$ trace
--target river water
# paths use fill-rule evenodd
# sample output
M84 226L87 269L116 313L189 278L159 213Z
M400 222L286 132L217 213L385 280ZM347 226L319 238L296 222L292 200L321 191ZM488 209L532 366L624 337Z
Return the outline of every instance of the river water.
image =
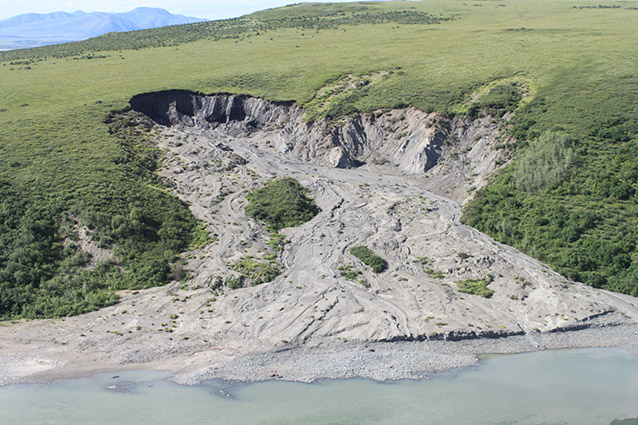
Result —
M141 371L99 375L91 378L59 381L52 384L13 385L0 388L0 425L116 424L155 425L167 424L188 425L222 424L227 425L312 425L316 424L379 425L442 424L448 425L516 424L607 425L617 419L638 418L638 356L616 349L581 349L552 351L484 358L477 366L459 371L443 373L424 380L381 383L365 380L329 380L308 384L284 382L267 382L244 384L213 381L200 386L189 387L173 384L165 380L169 375L157 372ZM636 420L616 423L638 425Z

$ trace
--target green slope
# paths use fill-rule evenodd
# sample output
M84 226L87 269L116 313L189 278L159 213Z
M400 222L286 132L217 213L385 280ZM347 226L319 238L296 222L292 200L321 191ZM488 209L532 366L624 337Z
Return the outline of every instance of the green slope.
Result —
M467 102L493 82L505 79L525 81L535 95L516 115L511 131L518 141L510 148L517 160L467 207L465 221L548 262L568 276L622 292L637 293L636 248L638 119L638 32L638 2L603 2L619 8L599 8L597 3L578 1L504 1L435 1L313 5L306 4L265 11L238 19L106 36L67 45L0 53L0 217L0 316L50 316L85 311L113 301L110 289L158 284L167 281L176 254L187 247L195 224L185 205L166 194L154 173L160 155L145 143L145 130L107 122L110 111L125 108L129 99L137 93L167 89L246 93L278 100L292 100L311 106L318 89L346 75L388 72L379 82L346 96L317 113L329 116L404 105L447 113L473 113ZM539 148L538 138L548 130L568 137L573 164L553 182L528 189L520 162L546 163L556 150ZM115 248L120 263L88 271L81 267L83 260L64 243L64 230L76 221L94 228L95 238ZM541 151L537 158L524 156L529 152Z

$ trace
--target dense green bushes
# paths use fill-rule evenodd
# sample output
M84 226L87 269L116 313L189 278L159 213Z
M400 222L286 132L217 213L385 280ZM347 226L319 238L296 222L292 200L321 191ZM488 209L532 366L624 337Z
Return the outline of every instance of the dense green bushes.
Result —
M512 175L518 189L527 192L536 192L554 188L563 181L577 164L576 156L572 147L573 142L567 135L547 132L540 137L530 143L527 149L519 155L513 168Z
M320 210L306 194L305 188L294 179L287 177L273 180L269 182L262 188L256 190L246 196L249 202L245 209L248 216L263 221L275 233L283 228L299 226L313 218Z
M357 246L350 248L349 253L361 260L365 264L372 268L375 273L380 273L385 271L388 267L387 261L380 257L376 255L373 251L368 248L364 246Z
M102 172L90 170L95 166L94 157L84 154L90 142L75 142L83 147L77 153L70 149L66 156L53 156L49 153L45 160L38 160L39 152L35 148L24 159L38 163L36 184L22 185L16 176L29 177L31 171L23 166L20 174L13 173L14 181L0 178L0 317L50 317L77 314L97 309L116 302L115 290L143 288L166 283L170 278L172 267L179 253L190 244L196 223L185 204L161 189L159 179L154 173L159 156L155 148L145 144L145 132L139 116L115 113L106 120L112 136L100 139L87 120L83 140L95 137L98 146L91 155L108 155L112 160L98 162ZM87 226L90 237L96 244L113 251L113 259L92 268L86 267L91 255L79 249L77 242L79 226ZM57 158L70 165L60 166ZM53 145L56 139L46 142Z
M545 133L522 150L512 165L499 176L494 183L481 191L465 210L464 221L502 242L512 245L548 263L565 276L598 287L638 295L638 251L636 241L638 237L638 206L636 199L638 184L638 137L624 141L621 132L613 132L618 138L583 136L588 142L573 143L567 136Z
M534 100L516 112L511 134L516 138L514 161L492 184L480 191L466 209L463 218L466 223L549 264L565 276L598 287L638 295L638 161L638 105L634 102L638 92L638 78L631 76L588 75L586 69L574 68L566 71L540 90Z

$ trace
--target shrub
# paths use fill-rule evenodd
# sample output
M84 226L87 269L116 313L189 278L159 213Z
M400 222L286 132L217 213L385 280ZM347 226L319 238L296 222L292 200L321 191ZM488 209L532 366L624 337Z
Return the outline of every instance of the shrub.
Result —
M361 271L357 270L351 265L341 265L343 266L339 266L338 270L340 271L341 276L345 277L348 280L355 280L360 274L361 276Z
M350 248L349 252L353 255L359 259L365 264L371 267L375 273L380 273L388 269L388 265L387 261L382 258L378 256L372 251L368 248L364 246L357 246Z
M230 290L234 290L240 287L241 285L240 279L232 275L227 277L225 282L227 286Z
M280 266L273 257L265 258L266 261L260 261L251 256L247 256L236 262L232 267L232 268L240 274L239 278L231 281L234 287L230 289L234 289L239 286L253 286L272 281L276 277L281 273ZM227 278L227 284L230 288L231 286Z
M520 88L510 82L504 82L496 85L490 89L487 93L480 97L474 106L475 110L483 110L492 115L502 116L504 112L514 110L522 98Z
M576 162L576 156L572 148L573 141L565 135L551 132L547 132L530 144L530 148L522 154L515 165L513 175L518 189L528 192L535 192L553 188L569 175Z
M487 287L493 280L493 276L489 275L485 278L481 279L467 279L460 281L456 282L460 292L470 294L477 295L481 296L485 298L490 298L495 292Z
M427 266L424 266L424 271L431 277L437 279L444 279L445 276L444 275L441 271L433 269Z
M200 249L206 247L210 243L214 242L218 240L218 235L214 234L212 236L204 225L200 225L195 228L193 235L193 239L191 242L191 248L196 249Z
M305 188L293 178L286 177L276 179L269 182L262 188L258 189L247 195L249 203L245 210L248 216L263 221L271 231L277 232L283 228L297 226L306 222L313 218L320 211L312 199L307 196Z

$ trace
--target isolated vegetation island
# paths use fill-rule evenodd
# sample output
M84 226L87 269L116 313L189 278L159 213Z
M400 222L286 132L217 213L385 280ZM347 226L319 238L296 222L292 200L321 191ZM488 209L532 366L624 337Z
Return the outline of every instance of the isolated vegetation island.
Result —
M371 250L365 246L357 246L350 248L349 252L354 256L361 260L365 264L371 268L375 273L381 273L387 270L388 266L387 261L382 258L378 256Z
M306 189L295 179L288 177L284 177L270 181L263 187L248 194L246 198L249 202L246 208L246 214L251 217L263 221L272 232L276 233L283 228L299 226L313 218L320 210L306 194Z
M184 253L211 241L191 212L188 203L175 196L167 179L159 175L166 154L153 143L154 122L129 108L129 100L138 94L177 88L202 93L236 93L295 103L308 111L309 123L327 119L337 128L344 117L408 107L438 114L441 127L456 117L492 120L501 132L499 171L464 206L463 222L546 263L566 277L596 287L638 296L638 48L638 13L634 3L589 5L578 1L517 0L498 2L455 2L428 0L420 2L397 2L293 5L226 20L106 35L75 43L0 52L0 221L0 319L72 316L118 302L116 291L162 285L182 276ZM273 280L282 270L276 258L285 240L278 233L286 227L301 225L319 212L303 187L293 179L281 177L247 195L246 215L263 222L272 233L273 257L245 258L229 266L241 282L225 282L229 286L247 286ZM389 265L365 246L354 246L349 252L379 274ZM457 283L459 291L490 297L487 278ZM377 76L328 94L320 90L350 76Z
M295 179L288 177L283 177L269 181L261 188L257 189L246 195L246 199L250 202L245 209L247 215L264 223L270 233L268 244L273 252L268 253L259 258L249 256L242 258L236 262L230 267L238 274L232 274L226 277L225 284L230 289L257 285L271 281L281 273L282 267L277 260L277 253L282 250L286 243L285 236L278 232L284 228L298 226L312 219L320 211L312 199L307 196L305 188Z

